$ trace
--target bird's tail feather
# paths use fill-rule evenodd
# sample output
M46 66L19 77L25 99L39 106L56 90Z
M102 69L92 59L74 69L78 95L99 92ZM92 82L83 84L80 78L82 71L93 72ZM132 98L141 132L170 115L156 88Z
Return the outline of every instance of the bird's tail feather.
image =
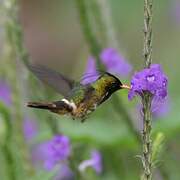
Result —
M27 105L27 107L36 108L40 109L44 109L51 110L57 108L55 104L53 103L38 102L28 102Z
M72 106L71 106L67 103L61 100L62 101L57 101L48 103L44 102L29 102L27 103L27 107L35 108L40 109L50 110L50 111L55 113L62 114L71 113L73 109Z

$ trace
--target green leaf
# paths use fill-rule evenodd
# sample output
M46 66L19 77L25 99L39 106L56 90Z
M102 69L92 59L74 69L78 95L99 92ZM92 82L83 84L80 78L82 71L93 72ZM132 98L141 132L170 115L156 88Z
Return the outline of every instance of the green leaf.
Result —
M165 137L163 133L161 132L157 133L157 134L153 142L152 149L152 160L153 166L155 166L159 160L159 157L163 149L164 141Z
M7 134L8 129L9 131L11 118L9 110L5 105L4 103L0 102L0 143L4 143L4 140L9 137L6 137L8 133Z

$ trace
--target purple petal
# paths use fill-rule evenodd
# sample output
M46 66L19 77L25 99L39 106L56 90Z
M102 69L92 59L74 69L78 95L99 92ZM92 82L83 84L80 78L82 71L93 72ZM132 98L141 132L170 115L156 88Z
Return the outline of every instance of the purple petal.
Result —
M1 80L0 81L0 101L2 101L8 106L10 106L12 103L11 94L11 90L9 85L5 82Z
M169 98L164 99L160 101L159 99L153 98L151 107L151 111L154 118L161 118L168 114L170 110L170 102ZM142 119L143 117L142 104L138 104L136 108L139 113L138 115L139 119Z
M87 169L85 168L92 167L97 173L101 173L102 171L102 161L101 154L97 151L95 150L91 152L91 158L87 160L84 160L84 161L80 163L79 167L79 171L83 172Z
M26 140L29 140L36 136L38 131L37 125L35 121L36 120L29 119L31 118L26 117L24 120L23 128L24 132L24 137L25 135Z
M94 165L91 166L95 168L93 169L95 169L97 173L101 173L102 171L102 160L101 155L99 151L94 150L93 152L92 150L91 157L94 161Z
M51 171L54 167L56 164L55 162L51 160L48 160L44 162L44 168L49 171Z
M176 23L179 24L180 24L180 1L178 0L173 0L172 3L172 16Z
M163 117L169 113L170 109L170 102L169 98L167 98L162 101L157 100L154 98L152 102L152 112L154 117L157 118Z
M70 142L68 137L63 135L55 135L52 140L47 141L41 144L37 147L36 153L34 153L34 157L38 157L40 160L44 162L44 166L47 170L51 170L55 165L60 163L63 161L67 160L71 152ZM39 154L39 157L38 156Z
M47 141L42 143L36 145L36 146L33 147L32 152L32 162L36 165L40 165L44 164L45 167L45 162L47 158L48 160L47 152L48 144L49 142Z
M99 74L98 73L96 69L96 62L94 58L93 57L89 57L87 62L86 69L84 73L84 76L81 82L81 83L85 85L86 84L88 84L95 81L98 77Z
M128 94L128 99L131 100L133 99L136 94L134 90L131 89Z
M102 61L102 62L106 67L108 72L110 72L118 75L126 77L124 76L126 76L131 72L132 68L132 67L125 59L116 49L111 48L108 48L104 49L101 53L100 57Z
M59 170L59 171L54 179L55 180L70 180L73 179L71 180L75 179L73 178L74 176L73 172L71 170L66 164L62 164Z
M67 136L61 135L57 135L53 137L53 139L46 142L46 145L43 145L44 149L45 148L42 153L43 153L45 160L45 167L47 167L47 169L52 168L57 164L63 161L67 160L67 159L69 156L71 151L69 138Z

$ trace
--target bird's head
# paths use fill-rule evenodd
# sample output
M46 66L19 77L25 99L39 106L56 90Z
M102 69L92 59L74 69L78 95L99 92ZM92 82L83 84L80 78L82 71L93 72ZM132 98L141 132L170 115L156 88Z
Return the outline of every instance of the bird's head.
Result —
M122 83L117 77L110 73L106 72L99 78L99 79L104 86L109 90L107 91L111 91L112 93L118 90L123 89L129 89L131 88L127 85L122 84Z

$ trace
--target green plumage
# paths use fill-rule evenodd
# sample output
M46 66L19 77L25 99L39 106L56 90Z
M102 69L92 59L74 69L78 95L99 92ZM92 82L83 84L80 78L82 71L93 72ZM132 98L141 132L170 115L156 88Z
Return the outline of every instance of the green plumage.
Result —
M103 102L110 97L113 92L120 89L121 83L116 77L108 73L104 73L104 74L100 76L97 80L89 84L85 85L81 85L77 86L72 89L71 94L68 98L71 101L75 103L77 107L82 106L83 106L84 109L88 111L94 111L96 108L98 106Z
M85 96L86 88L86 87L82 85L77 85L79 86L74 87L70 93L70 95L66 98L73 101L76 105L80 104L83 100Z

